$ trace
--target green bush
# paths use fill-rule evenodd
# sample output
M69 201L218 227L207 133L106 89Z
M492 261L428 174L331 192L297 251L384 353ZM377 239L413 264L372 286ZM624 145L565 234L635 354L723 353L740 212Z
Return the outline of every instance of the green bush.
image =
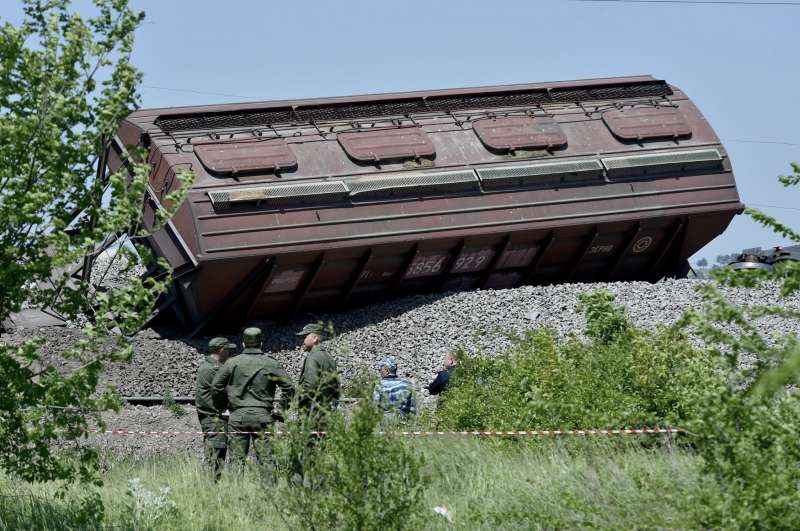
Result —
M706 527L749 529L800 529L800 395L785 386L797 380L800 357L800 341L794 336L764 338L758 323L759 317L772 313L787 313L780 308L756 305L741 308L726 300L712 284L699 287L705 302L701 310L686 313L684 324L711 345L709 349L721 361L720 372L723 376L719 385L697 388L692 399L699 412L686 426L694 433L692 440L704 463L704 472L721 486L719 495L704 498L700 524ZM742 281L742 277L730 277L730 271L719 274L723 283ZM741 362L750 357L750 364Z
M724 392L714 395L708 394L704 400L706 413L690 425L696 435L693 440L704 463L704 472L715 479L721 488L717 496L703 498L700 524L706 527L749 529L800 529L800 399L795 395L784 393L770 398L733 392Z
M518 429L605 428L662 424L680 425L695 414L692 403L686 399L695 387L711 384L718 378L709 354L693 347L680 329L673 327L649 331L636 329L629 324L623 309L613 303L613 296L605 291L582 296L580 306L587 319L586 339L572 337L560 341L552 331L544 329L535 330L518 337L509 351L493 359L459 353L460 365L436 415L440 426L460 430L485 429L511 430Z
M426 480L421 474L423 460L399 437L379 432L383 414L369 399L363 397L347 419L341 414L332 415L321 424L327 433L324 439L314 440L308 433L308 426L302 418L289 426L290 435L275 442L276 469L288 486L278 489L273 499L288 524L297 524L304 529L387 530L418 529ZM315 427L320 426L319 421L314 419Z
M704 283L697 288L704 301L701 308L686 312L681 324L709 345L709 351L720 363L722 383L716 386L698 387L692 401L700 412L687 426L696 434L692 439L704 463L704 472L720 485L720 495L705 497L700 525L725 528L754 529L800 529L800 394L786 386L800 381L800 339L793 335L767 336L759 324L761 317L772 316L799 319L800 312L769 301L757 301L745 306L736 305L727 300L714 284ZM756 286L766 281L773 283L784 297L800 291L800 262L787 261L776 264L775 271L739 272L724 268L713 270L713 276L719 285L746 288ZM753 219L786 239L800 244L800 234L763 212L748 207L745 212ZM800 165L794 163L790 174L778 178L786 188L800 186Z

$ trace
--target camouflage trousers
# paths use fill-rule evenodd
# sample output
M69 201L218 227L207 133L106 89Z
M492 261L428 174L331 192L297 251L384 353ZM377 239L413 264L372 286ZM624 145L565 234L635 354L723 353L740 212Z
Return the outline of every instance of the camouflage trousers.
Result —
M305 404L300 406L299 415L301 422L301 428L308 432L303 445L294 456L291 464L293 473L292 481L296 483L303 483L307 481L306 477L306 460L310 457L313 452L317 451L317 447L326 435L319 433L309 433L312 432L326 432L329 425L329 417L333 409L330 404L325 404L321 407L309 407Z
M215 480L219 478L225 462L227 451L227 424L223 418L215 416L200 415L199 420L204 435L203 442L205 462L211 467L214 473Z
M258 433L270 430L273 424L272 414L267 408L246 407L237 409L231 412L228 424L229 426L228 443L231 454L231 464L242 468L246 460L251 446L252 445L257 461L264 466L271 466L272 453L267 434ZM236 432L251 432L249 433L234 433Z

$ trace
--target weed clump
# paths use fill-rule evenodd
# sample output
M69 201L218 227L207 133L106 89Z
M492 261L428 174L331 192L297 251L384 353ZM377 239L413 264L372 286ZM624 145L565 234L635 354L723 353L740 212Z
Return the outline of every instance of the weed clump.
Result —
M164 395L162 404L164 408L171 412L175 417L179 418L186 415L186 409L180 404L176 402L170 390L166 390Z
M171 487L163 487L157 492L149 490L138 477L129 480L127 492L128 500L127 508L135 529L151 529L158 523L162 523L177 513L177 505L170 497Z

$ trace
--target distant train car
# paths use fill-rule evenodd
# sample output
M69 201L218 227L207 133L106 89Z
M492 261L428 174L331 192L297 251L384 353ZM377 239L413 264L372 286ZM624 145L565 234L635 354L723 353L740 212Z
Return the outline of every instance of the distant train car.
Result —
M750 252L743 252L733 261L728 264L732 269L744 271L761 270L771 272L775 270L775 265L781 262L792 261L800 261L800 246L786 248L780 247L775 247L772 251Z
M145 222L151 224L164 196L177 187L176 172L191 169L196 178L186 201L169 224L150 238L149 244L172 265L177 277L172 297L176 314L192 331L238 325L251 319L287 319L299 313L333 311L352 305L413 293L567 282L656 279L686 274L688 258L727 227L733 216L742 210L727 152L702 114L681 90L651 76L318 99L142 110L122 121L108 157L112 170L121 166L120 154L131 146L145 147L152 167Z

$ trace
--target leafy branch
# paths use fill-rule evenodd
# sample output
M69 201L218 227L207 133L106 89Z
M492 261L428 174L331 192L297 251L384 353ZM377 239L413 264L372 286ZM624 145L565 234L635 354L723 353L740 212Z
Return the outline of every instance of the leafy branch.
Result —
M0 322L25 306L49 308L70 321L87 314L92 318L62 355L78 367L64 371L42 354L44 340L36 336L21 343L0 343L0 466L7 472L32 482L53 480L97 482L97 451L82 442L91 426L103 427L101 412L121 407L113 388L97 389L104 364L128 360L132 354L131 337L142 327L172 280L166 261L154 261L143 240L166 223L180 205L192 181L189 173L179 175L180 186L166 197L155 227L143 228L142 211L148 192L150 166L134 151L120 171L109 174L102 156L120 121L138 107L141 73L130 63L135 31L145 15L130 8L127 0L94 0L93 15L87 19L72 9L70 0L24 0L25 19L18 27L6 22L0 28L0 187ZM107 242L127 233L127 243L117 246L113 260L125 258L127 268L154 263L169 273L157 278L136 279L121 288L97 289L87 271L79 278L71 274L76 265L97 254Z

